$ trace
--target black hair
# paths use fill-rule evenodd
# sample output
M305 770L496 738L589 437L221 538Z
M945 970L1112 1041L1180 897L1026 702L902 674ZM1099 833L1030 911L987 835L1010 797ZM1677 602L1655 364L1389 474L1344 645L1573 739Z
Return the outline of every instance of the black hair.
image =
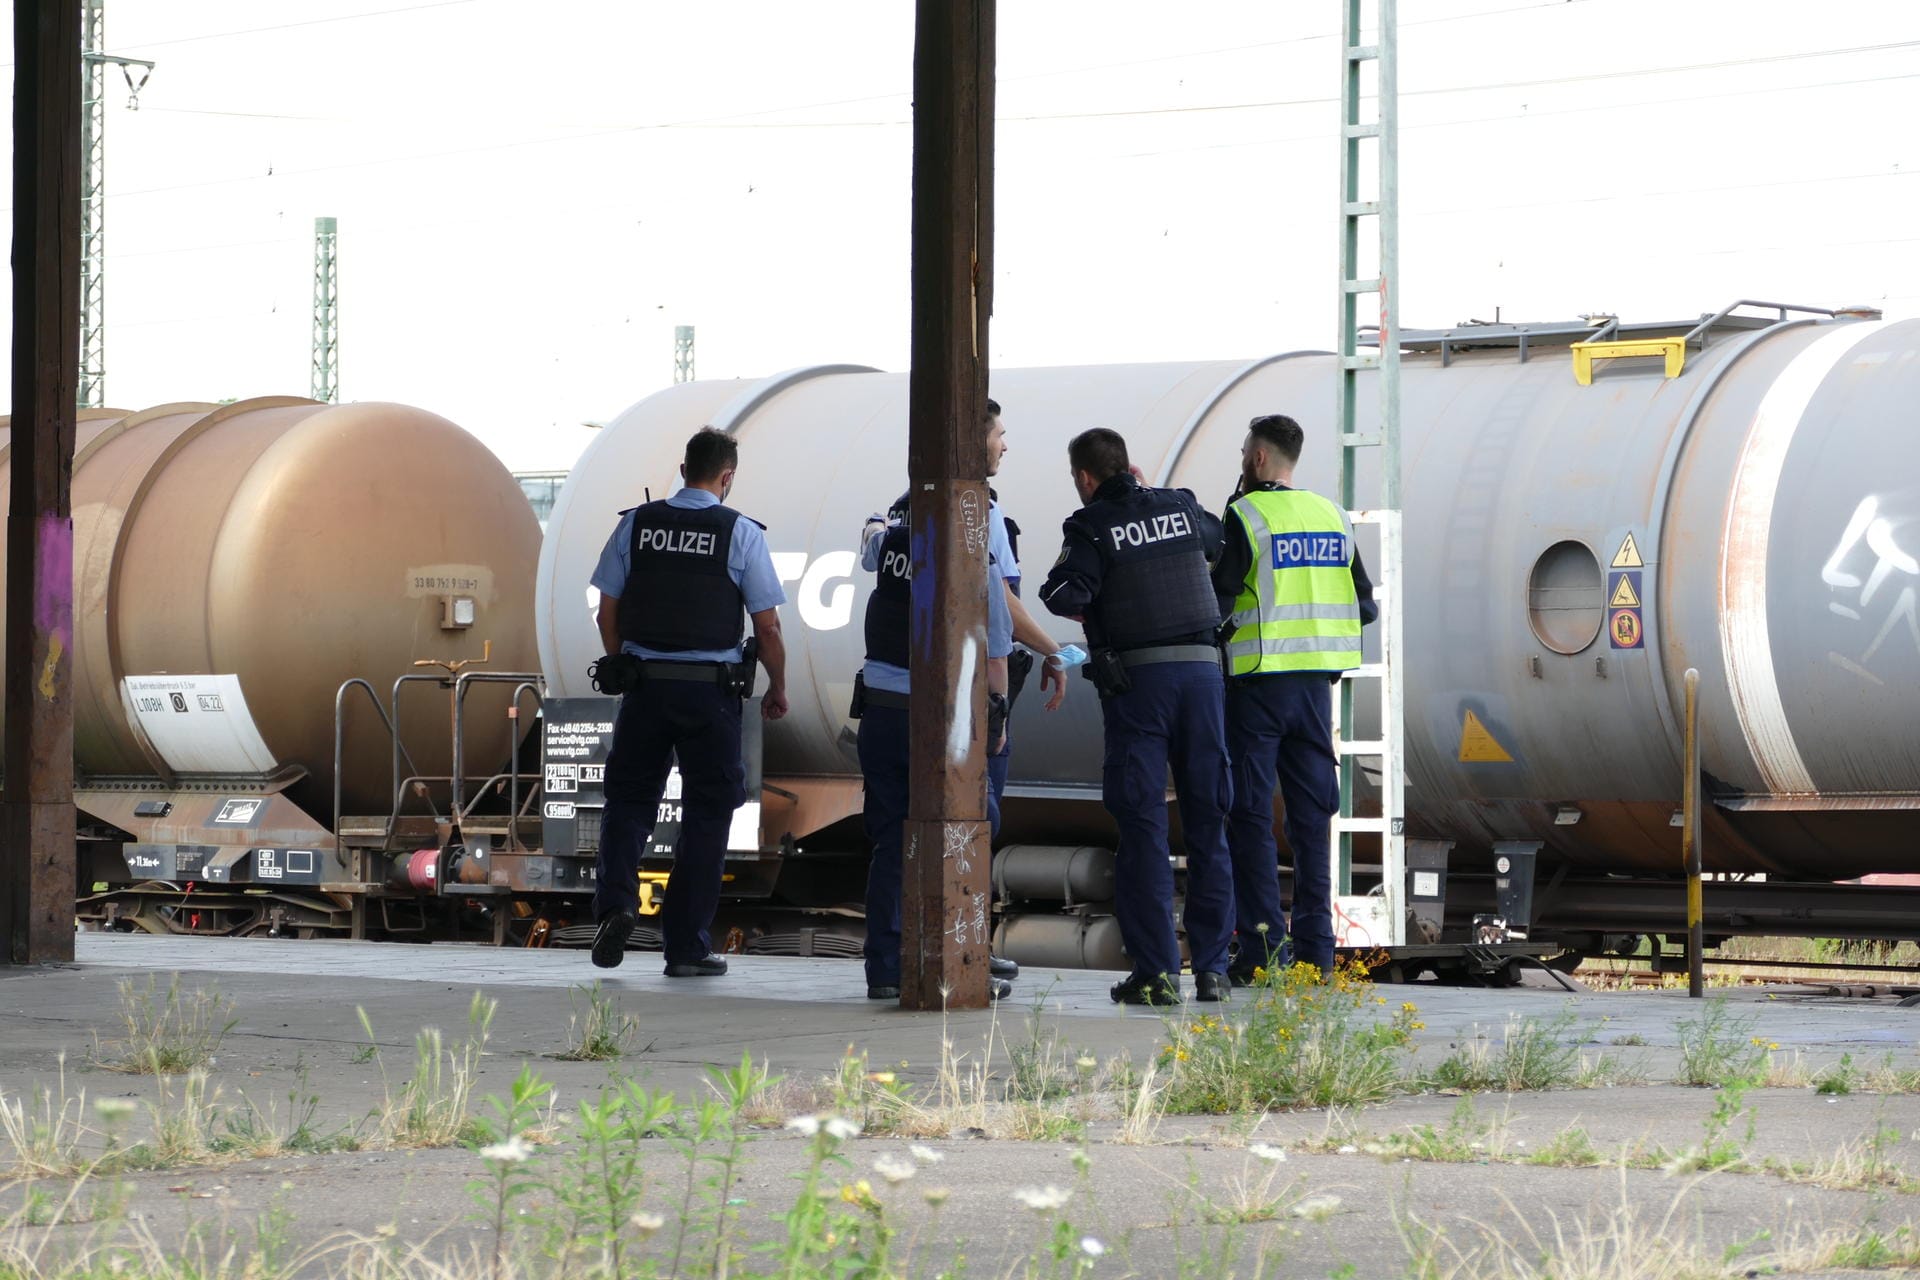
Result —
M1075 436L1069 445L1069 459L1072 470L1089 472L1096 483L1101 483L1115 475L1128 472L1130 464L1126 443L1118 432L1105 428L1093 428Z
M738 446L735 437L711 427L704 427L687 442L684 458L685 480L689 485L705 484L717 479L722 473L737 467Z
M1291 464L1297 463L1303 448L1304 432L1296 421L1286 415L1272 414L1253 418L1249 424L1249 431L1254 438L1274 448Z
M986 412L988 419L998 418L1002 412L1001 407L997 401L989 397L985 402Z

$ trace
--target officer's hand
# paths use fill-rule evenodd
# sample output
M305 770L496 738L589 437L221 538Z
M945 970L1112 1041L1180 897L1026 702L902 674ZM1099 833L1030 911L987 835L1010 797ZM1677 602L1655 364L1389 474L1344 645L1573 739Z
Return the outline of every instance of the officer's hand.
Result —
M1145 479L1143 472L1137 464L1131 464L1129 467L1129 474L1137 481L1144 485Z
M777 690L769 689L762 699L762 718L768 721L777 721L784 717L789 709L787 699L783 689Z
M1053 691L1044 705L1046 710L1050 712L1059 708L1064 702L1067 692L1067 673L1064 665L1054 661L1050 656L1042 665L1041 680L1041 689L1044 694L1050 687Z

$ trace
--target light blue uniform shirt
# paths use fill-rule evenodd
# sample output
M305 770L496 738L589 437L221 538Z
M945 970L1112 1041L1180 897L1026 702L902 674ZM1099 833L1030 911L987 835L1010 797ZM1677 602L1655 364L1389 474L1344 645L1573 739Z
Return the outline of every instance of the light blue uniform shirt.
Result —
M729 548L728 573L741 591L747 613L757 613L786 603L786 597L776 574L761 527L744 516L737 521ZM622 596L630 573L630 552L637 509L623 514L605 546L590 583L605 596ZM743 656L741 646L728 650L654 651L629 641L622 644L622 651L642 658L686 662L740 662ZM719 498L707 490L688 487L680 490L667 499L668 504L682 509L696 510L719 505Z
M1004 658L1012 652L1012 622L1002 578L1004 566L1014 563L1003 524L997 517L997 505L990 508L989 560L987 578L988 632L988 658ZM907 669L869 658L863 666L864 682L869 688L900 694L910 693L910 677ZM881 547L887 528L870 522L862 537L861 568L877 572L880 563Z

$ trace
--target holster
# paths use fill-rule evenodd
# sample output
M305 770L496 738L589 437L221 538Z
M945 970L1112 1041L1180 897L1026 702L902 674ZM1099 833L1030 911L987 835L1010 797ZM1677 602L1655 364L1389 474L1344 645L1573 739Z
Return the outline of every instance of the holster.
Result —
M863 718L866 705L866 689L863 672L857 672L854 683L853 692L848 714L850 719L859 720Z
M990 752L1004 736L1010 715L1011 704L1009 698L1005 695L990 693L988 697L988 745Z
M743 700L749 699L753 696L758 660L759 644L757 636L749 636L744 643L742 661L724 667L723 688Z
M1023 647L1016 646L1008 658L1008 686L1007 699L1009 711L1016 702L1033 669L1035 658L1031 651Z
M1087 677L1103 698L1126 692L1131 689L1131 681L1120 652L1109 647L1093 651L1085 669Z
M591 683L597 692L611 696L623 696L638 687L642 675L641 660L630 654L619 652L605 655L590 665L588 672Z

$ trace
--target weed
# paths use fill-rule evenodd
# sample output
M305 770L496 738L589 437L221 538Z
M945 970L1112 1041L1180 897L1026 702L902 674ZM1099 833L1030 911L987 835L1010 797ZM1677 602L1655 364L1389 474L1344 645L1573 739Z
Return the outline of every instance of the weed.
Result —
M62 1053L55 1085L40 1084L31 1106L25 1096L10 1099L0 1092L0 1133L11 1156L8 1172L26 1178L63 1176L77 1172L85 1165L80 1148L89 1131L84 1119L86 1106L84 1090L76 1096L68 1095Z
M590 988L576 986L570 990L569 997L573 1010L569 1020L569 1044L566 1050L553 1056L563 1061L611 1061L627 1053L638 1030L638 1018L619 1010L614 999L603 991L597 980ZM580 1009L581 997L585 997L585 1010Z
M1376 996L1362 964L1343 964L1323 985L1318 967L1298 963L1284 970L1263 971L1246 998L1231 1005L1224 1016L1211 1014L1169 1022L1169 1040L1159 1054L1159 1065L1168 1072L1166 1110L1186 1114L1215 1114L1294 1106L1324 1106L1374 1101L1391 1095L1399 1086L1413 1031L1421 1028L1414 1005L1405 1004L1385 1022L1374 1021L1370 1005L1385 1006L1385 998Z
M1573 1084L1576 1088L1603 1088L1644 1084L1648 1077L1649 1069L1643 1058L1629 1058L1619 1055L1602 1054L1589 1058L1583 1054Z
M1843 1054L1839 1063L1816 1076L1814 1082L1816 1090L1820 1095L1844 1096L1854 1092L1859 1076L1853 1064L1852 1054Z
M1525 1163L1538 1166L1573 1168L1593 1167L1606 1163L1606 1159L1593 1144L1589 1135L1582 1127L1574 1126L1562 1132L1525 1158Z
M416 1036L414 1074L394 1093L382 1056L375 1050L383 1081L383 1101L377 1116L377 1130L384 1141L400 1147L429 1147L453 1145L469 1137L469 1112L479 1061L484 1052L497 1002L476 991L469 1008L467 1038L455 1049L446 1049L441 1031L427 1027ZM377 1043L371 1022L363 1008L355 1010L370 1043Z
M214 990L195 989L183 996L176 973L163 994L157 990L156 979L149 975L143 987L129 978L119 982L120 1014L125 1033L124 1043L116 1056L104 1056L96 1039L92 1060L101 1068L138 1074L171 1075L211 1066L219 1045L239 1020L231 1017L233 1004Z
M1412 1159L1440 1162L1483 1162L1488 1159L1488 1141L1494 1126L1479 1119L1472 1098L1463 1096L1456 1105L1446 1124L1439 1128L1426 1124L1409 1128L1408 1132L1388 1135L1385 1141L1386 1148L1393 1153Z
M1778 1047L1752 1034L1753 1018L1732 1016L1723 997L1708 1002L1699 1017L1676 1024L1681 1059L1678 1083L1716 1088L1736 1079L1753 1079L1767 1063L1769 1052Z
M1580 1047L1587 1035L1575 1030L1575 1014L1567 1009L1545 1026L1531 1018L1510 1017L1497 1047L1487 1036L1478 1033L1435 1069L1433 1082L1444 1087L1478 1090L1500 1089L1509 1092L1565 1087L1576 1082L1582 1070Z
M1628 1033L1613 1037L1609 1042L1612 1046L1621 1047L1644 1047L1649 1043L1644 1036L1637 1033Z

